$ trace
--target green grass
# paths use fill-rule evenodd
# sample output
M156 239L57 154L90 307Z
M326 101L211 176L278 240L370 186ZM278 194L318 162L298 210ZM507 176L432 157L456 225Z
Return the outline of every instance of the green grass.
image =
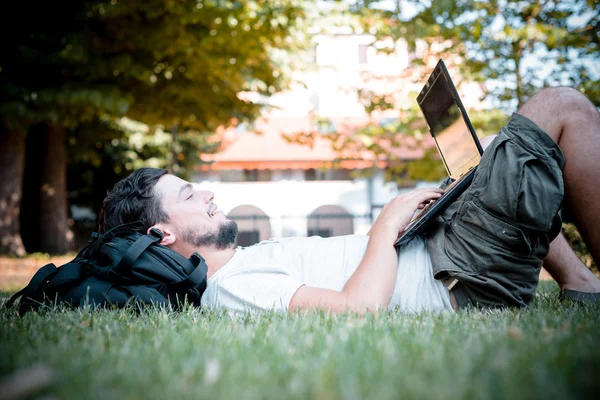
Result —
M191 308L178 313L161 310L68 311L58 310L19 318L13 310L0 310L0 373L5 379L17 370L41 363L52 372L52 381L34 395L78 399L136 398L153 399L241 398L246 399L273 398L362 399L433 398L455 399L504 398L508 399L547 398L558 399L596 397L600 389L600 306L584 306L556 301L557 286L552 282L543 282L537 297L530 309L483 312L473 310L452 314L410 316L397 313L382 313L360 317L351 315L329 316L324 313L298 313L293 315L269 313L233 317L223 312L204 312Z

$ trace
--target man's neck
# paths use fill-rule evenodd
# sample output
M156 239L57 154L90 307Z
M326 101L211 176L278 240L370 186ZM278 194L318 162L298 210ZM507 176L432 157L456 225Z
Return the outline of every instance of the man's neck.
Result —
M211 277L216 272L220 269L233 257L235 250L233 247L224 249L217 249L211 246L205 246L195 247L184 243L186 244L173 245L172 249L184 256L184 257L189 258L195 252L201 255L204 259L207 265L208 269L207 277Z
M228 248L223 250L209 249L200 249L196 251L205 259L208 269L207 277L209 278L215 273L219 270L231 260L235 252L235 248Z
M171 248L186 258L190 258L194 252L200 254L206 263L208 269L208 273L207 275L209 278L231 260L235 252L235 248L231 247L224 249L217 249L211 246L203 246L197 247L186 244L171 247Z

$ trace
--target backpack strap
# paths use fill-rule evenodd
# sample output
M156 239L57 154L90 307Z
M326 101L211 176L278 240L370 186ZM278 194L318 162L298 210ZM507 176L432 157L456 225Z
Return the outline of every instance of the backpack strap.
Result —
M76 278L75 268L68 271L63 280L59 275L53 279L57 281L54 294L58 294L58 301L64 304L68 304L74 307L82 307L86 305L93 307L116 304L122 306L126 301L127 297L124 293L120 298L117 293L110 292L114 284L94 276L81 277L80 280ZM60 270L67 266L65 264Z
M135 221L133 222L124 224L116 226L105 232L101 234L96 232L92 233L91 239L90 239L87 247L90 247L89 251L92 256L99 254L99 250L102 244L109 239L123 231L134 231L142 226L141 221Z
M43 286L57 273L58 269L54 264L50 263L39 269L32 278L29 284L10 298L6 304L7 306L11 306L20 297L22 297L22 304L23 306L26 299L29 304L32 301L38 301L42 299L43 291Z
M111 298L109 294L110 290L113 288L113 284L109 282L101 280L97 280L94 284L96 290L92 292L91 298L87 296L84 299L91 302L93 306L94 305L108 304L111 305L114 303Z
M18 292L14 294L6 304L10 306L20 297L23 296L23 298L37 298L36 294L40 293L41 286L56 273L58 269L54 264L50 263L39 269L32 278L29 284L24 288Z
M158 305L166 305L169 300L157 291L153 290L149 287L141 285L133 285L124 287L122 288L126 290L133 296L130 299L130 301L143 303L147 304Z
M163 236L161 232L154 228L150 229L150 234L144 235L140 237L130 246L121 259L116 269L117 270L124 268L131 268L135 262L143 253L147 248L153 244L162 240Z
M196 287L201 294L205 291L207 284L207 266L203 258L198 253L194 253L188 263L187 267L183 268L190 274L184 279L169 286L175 291L179 293L185 293ZM190 267L194 269L189 272Z
M82 265L82 261L76 259L64 265L59 268L57 272L49 283L47 287L47 291L54 291L65 290L67 287L72 286L82 281L83 276L82 272L83 268Z

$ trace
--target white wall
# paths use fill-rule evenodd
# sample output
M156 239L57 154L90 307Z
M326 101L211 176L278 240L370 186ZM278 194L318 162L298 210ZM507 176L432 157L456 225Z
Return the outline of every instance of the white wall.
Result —
M336 205L342 207L354 216L370 215L371 206L380 206L388 202L399 193L411 190L407 189L398 190L394 184L386 184L383 179L383 172L379 171L372 177L372 196L369 196L369 183L367 179L361 179L353 181L305 181L284 179L270 182L218 182L204 181L193 183L199 188L215 192L214 202L226 215L235 207L242 205L251 205L259 208L271 218L272 237L293 236L305 236L307 228L306 217L317 208L324 205ZM355 234L364 234L370 229L371 221L367 218L355 218L354 223ZM430 186L436 183L422 183L417 186Z
M370 210L367 193L367 184L364 180L355 182L349 181L302 181L282 180L275 182L242 182L238 183L210 182L200 182L195 185L206 190L212 190L215 194L214 201L223 212L227 213L235 207L246 204L256 206L265 212L271 219L273 237L290 236L306 236L306 217L318 207L329 204L341 206L351 214L356 215L368 214ZM367 233L369 226L368 222L360 224L355 224L355 233Z

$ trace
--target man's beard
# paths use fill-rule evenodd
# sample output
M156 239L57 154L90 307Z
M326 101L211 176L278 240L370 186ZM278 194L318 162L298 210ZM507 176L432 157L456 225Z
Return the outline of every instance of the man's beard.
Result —
M208 233L202 234L192 227L187 227L181 231L183 240L197 247L203 246L204 247L214 247L219 250L225 249L231 247L235 242L238 231L238 227L236 222L231 220L227 220L219 225L217 233Z

